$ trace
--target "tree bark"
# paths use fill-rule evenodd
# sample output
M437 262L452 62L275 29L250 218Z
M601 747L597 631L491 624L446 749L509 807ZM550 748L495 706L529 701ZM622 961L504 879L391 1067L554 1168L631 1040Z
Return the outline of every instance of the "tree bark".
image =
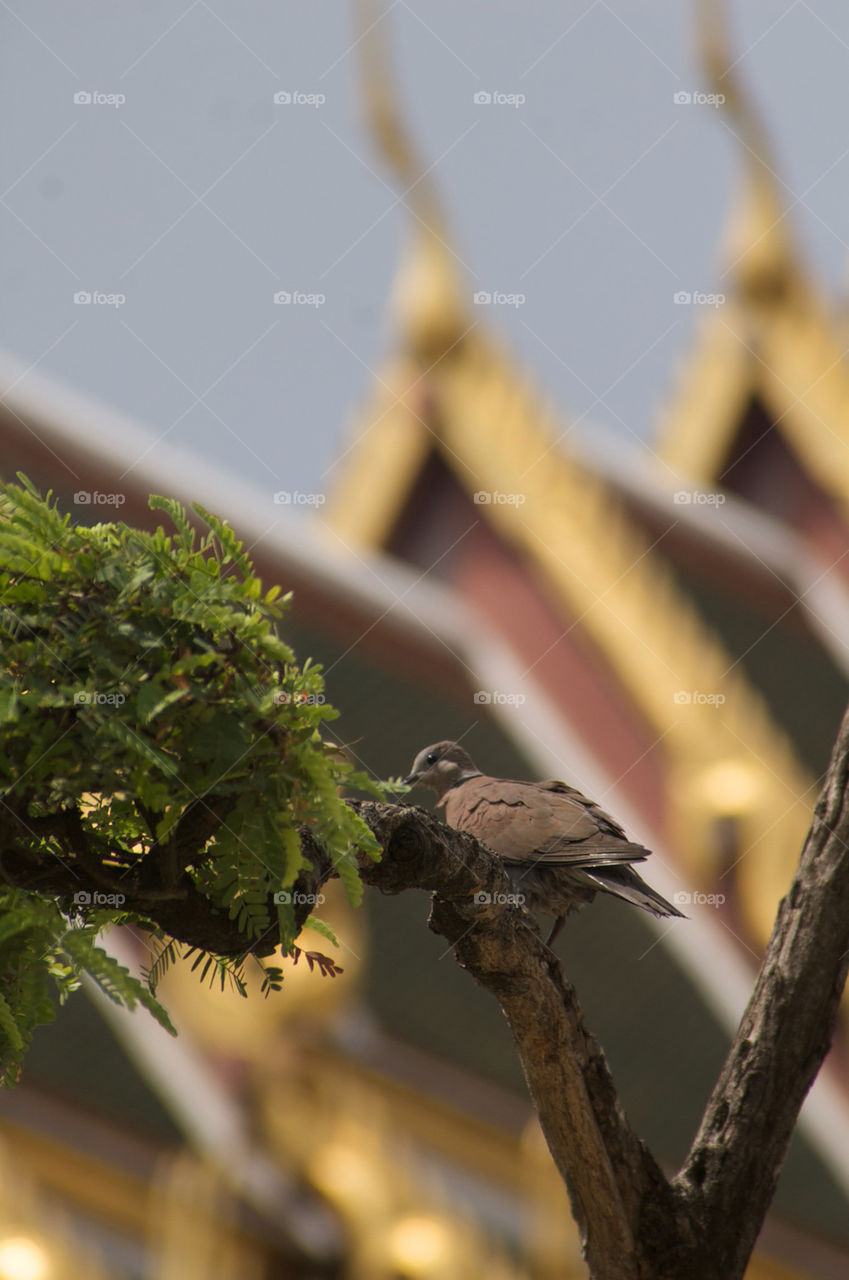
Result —
M545 945L522 908L476 903L475 894L489 894L496 902L513 891L500 860L469 835L448 829L433 815L421 809L366 803L356 806L385 849L383 861L362 866L363 879L388 894L416 887L435 891L429 925L452 945L457 961L499 1000L511 1028L528 1085L550 1151L565 1182L593 1280L657 1280L699 1277L698 1260L703 1254L701 1234L684 1196L668 1182L654 1158L629 1125L617 1097L612 1077L598 1042L586 1028L574 989L566 980L558 959Z
M849 715L847 711L835 744L830 767L790 890L781 903L750 1001L704 1114L702 1124L676 1185L698 1211L716 1259L718 1276L741 1276L771 1201L800 1109L830 1047L849 965Z

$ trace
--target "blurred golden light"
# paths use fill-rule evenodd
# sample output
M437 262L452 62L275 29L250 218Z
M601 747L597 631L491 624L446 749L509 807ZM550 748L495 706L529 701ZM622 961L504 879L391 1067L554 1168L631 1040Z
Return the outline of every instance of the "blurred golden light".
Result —
M49 1273L48 1257L44 1249L34 1241L24 1236L16 1236L0 1241L0 1280L46 1280Z
M450 1236L443 1222L437 1217L426 1215L407 1215L394 1224L389 1236L389 1256L393 1268L402 1274L412 1278L444 1273L451 1260L452 1254Z
M325 1194L342 1200L361 1199L375 1190L375 1172L372 1162L343 1142L334 1142L322 1146L311 1162L310 1168L313 1179Z
M699 779L699 790L703 798L715 811L728 816L741 816L754 808L761 794L762 782L758 768L744 760L726 759L712 765L703 771Z

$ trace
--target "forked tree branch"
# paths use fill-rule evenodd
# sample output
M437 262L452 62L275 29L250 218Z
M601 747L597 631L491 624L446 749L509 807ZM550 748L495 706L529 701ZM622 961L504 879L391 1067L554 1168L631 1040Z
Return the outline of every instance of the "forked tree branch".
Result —
M599 1044L585 1026L574 988L567 982L559 962L519 907L476 904L475 894L488 893L495 902L509 900L512 888L500 861L471 836L451 830L422 809L365 803L356 807L385 849L382 862L362 866L363 879L389 894L416 887L435 891L429 926L451 943L456 959L499 1001L510 1025L529 1088L548 1146L566 1185L594 1280L662 1280L658 1260L679 1259L681 1276L698 1274L685 1266L698 1254L698 1234L680 1193L670 1185L651 1154L631 1128L618 1101L613 1080Z
M835 744L827 777L792 885L782 902L750 1000L683 1168L670 1184L623 1114L603 1053L584 1025L579 1004L558 963L517 907L482 907L474 903L475 892L509 893L501 864L471 837L451 831L422 810L366 804L357 807L385 849L383 862L364 867L364 878L387 893L415 886L435 891L430 926L452 944L457 961L499 1000L510 1025L547 1142L568 1189L593 1280L732 1280L742 1276L772 1199L802 1103L830 1048L849 964L849 710Z
M706 1109L698 1135L676 1185L695 1206L714 1250L720 1276L741 1276L769 1206L800 1109L830 1047L849 965L849 714L847 710L836 741L826 779L790 890L782 900L750 1001Z

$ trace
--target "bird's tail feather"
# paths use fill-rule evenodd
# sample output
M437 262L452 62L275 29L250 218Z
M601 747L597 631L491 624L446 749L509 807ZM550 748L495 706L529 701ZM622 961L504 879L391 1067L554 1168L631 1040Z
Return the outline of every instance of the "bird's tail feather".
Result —
M515 859L503 858L506 863L514 862L525 866L530 859L534 865L543 866L562 867L574 866L580 869L623 865L646 860L650 855L650 851L643 846L635 843L616 840L604 845L598 841L590 842L590 848L577 844L571 847L558 846L551 850L546 850L544 846L529 858L524 855Z
M684 913L670 903L660 894L643 881L637 873L627 866L612 866L589 869L584 869L587 876L603 890L635 905L657 917L683 917Z

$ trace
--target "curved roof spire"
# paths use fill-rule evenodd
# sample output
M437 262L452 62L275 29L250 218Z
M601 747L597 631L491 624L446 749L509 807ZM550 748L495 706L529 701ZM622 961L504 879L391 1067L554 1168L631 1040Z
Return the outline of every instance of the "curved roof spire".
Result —
M359 32L361 88L367 123L382 159L395 178L403 204L412 217L414 240L397 278L393 305L405 348L430 364L456 345L471 323L465 302L459 261L449 242L446 223L436 188L412 141L403 116L388 35L388 11L382 0L359 0L355 7Z
M771 304L788 295L799 281L800 275L787 222L787 210L773 150L761 118L738 73L739 58L733 58L726 0L697 0L696 12L699 50L704 71L713 92L723 95L721 100L727 126L738 142L745 171L745 191L741 209L732 223L726 246L730 272L744 297L758 303Z

